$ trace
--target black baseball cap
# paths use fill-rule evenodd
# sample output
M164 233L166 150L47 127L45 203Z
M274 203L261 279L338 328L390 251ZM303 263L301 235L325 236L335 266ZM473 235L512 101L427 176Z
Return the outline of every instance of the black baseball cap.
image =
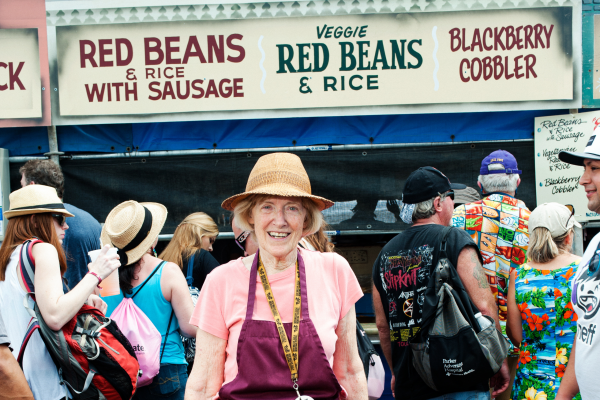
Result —
M435 197L443 193L453 189L460 190L468 187L462 184L452 184L444 174L435 168L426 165L411 173L406 182L402 194L402 202L406 204L416 204Z

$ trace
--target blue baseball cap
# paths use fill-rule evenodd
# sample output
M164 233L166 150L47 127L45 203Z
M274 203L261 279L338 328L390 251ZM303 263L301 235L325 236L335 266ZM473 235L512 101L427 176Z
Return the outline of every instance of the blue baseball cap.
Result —
M518 169L517 162L515 158L512 154L507 151L503 150L498 150L493 152L485 158L482 162L480 170L480 175L497 174L503 173L506 174L520 174L523 172ZM491 165L495 165L502 166L499 168L494 168L490 170L489 167Z

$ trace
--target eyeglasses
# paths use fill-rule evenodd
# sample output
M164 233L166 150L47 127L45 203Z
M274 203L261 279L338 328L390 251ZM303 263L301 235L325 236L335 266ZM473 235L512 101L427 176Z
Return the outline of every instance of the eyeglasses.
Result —
M445 192L446 196L453 200L454 202L455 196L455 192L452 190L448 190L450 191Z
M66 222L66 216L63 214L52 214L52 216L57 222L60 226L63 226Z
M235 242L240 249L245 252L246 251L244 243L248 237L250 235L251 231L243 231L242 233L235 238Z

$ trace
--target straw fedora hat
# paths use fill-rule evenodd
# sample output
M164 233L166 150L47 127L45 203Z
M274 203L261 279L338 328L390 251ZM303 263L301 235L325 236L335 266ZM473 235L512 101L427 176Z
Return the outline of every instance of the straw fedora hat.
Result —
M101 241L103 245L109 243L118 249L122 267L136 262L145 254L159 234L166 220L167 214L167 208L161 204L148 202L140 203L131 200L122 203L115 207L109 214L106 219L103 229Z
M222 208L232 211L241 200L253 194L261 194L288 197L300 197L309 198L314 201L321 211L333 206L333 202L322 197L312 195L310 181L308 176L299 157L293 154L287 153L272 153L260 157L253 168L248 179L245 192L228 198L222 204Z
M59 213L69 217L75 216L66 210L62 201L58 196L55 188L49 186L33 184L35 185L28 185L11 193L9 197L10 206L9 210L4 212L4 217L8 219L16 216L40 213Z

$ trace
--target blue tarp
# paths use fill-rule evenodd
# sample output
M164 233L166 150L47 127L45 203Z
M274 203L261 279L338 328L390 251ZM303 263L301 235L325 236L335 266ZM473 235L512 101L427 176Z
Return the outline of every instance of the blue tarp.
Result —
M57 127L59 150L68 153L86 153L90 152L113 153L132 151L185 150L209 148L250 148L300 146L326 144L374 144L467 141L485 141L519 139L532 139L534 129L534 117L565 114L567 110L544 110L539 111L489 112L467 113L361 116L293 118L153 123L64 126ZM8 148L11 156L43 154L48 151L47 128L0 128L0 147Z

